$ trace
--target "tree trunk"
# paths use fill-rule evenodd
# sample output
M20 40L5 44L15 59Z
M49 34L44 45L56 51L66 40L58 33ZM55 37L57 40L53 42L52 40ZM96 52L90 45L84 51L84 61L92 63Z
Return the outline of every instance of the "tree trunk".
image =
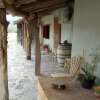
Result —
M4 9L0 9L0 100L9 100L8 89L8 83L7 68L7 26L6 15L6 11Z
M37 26L38 20L38 18L36 17L32 20L30 20L29 25L29 29L30 33L34 35L35 43L35 75L40 75L40 71L41 59L40 45L39 35L39 31Z

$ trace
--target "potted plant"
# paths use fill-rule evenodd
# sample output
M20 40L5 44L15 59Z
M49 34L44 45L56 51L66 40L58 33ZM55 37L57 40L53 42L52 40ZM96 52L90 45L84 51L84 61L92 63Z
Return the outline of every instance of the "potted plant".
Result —
M94 68L92 68L92 65L91 67L89 63L85 63L84 65L85 66L81 68L82 70L82 74L80 76L80 82L82 87L86 89L91 89L93 87L96 77L94 74ZM90 68L89 69L89 67L90 67Z
M44 46L45 47L45 51L48 52L49 52L49 47L46 43Z
M100 85L96 85L98 86L94 86L94 89L95 93L94 94L95 96L100 98Z
M89 54L89 58L90 56L89 61L90 62L86 62L86 60L83 55L83 61L81 65L82 72L83 72L80 76L80 82L82 86L83 87L88 89L92 88L92 87L94 84L96 78L95 74L97 66L100 61L100 46L97 47L93 49L92 50L91 54Z
M44 52L45 48L45 47L41 42L40 47L41 45L41 50L43 50Z

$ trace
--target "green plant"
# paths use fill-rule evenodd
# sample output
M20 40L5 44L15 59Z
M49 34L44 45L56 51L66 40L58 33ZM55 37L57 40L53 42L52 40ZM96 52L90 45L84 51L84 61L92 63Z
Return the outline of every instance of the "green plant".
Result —
M81 65L82 73L82 77L86 79L86 80L90 80L94 79L95 75L94 77L94 69L95 69L93 65L92 65L87 62L86 62Z
M89 55L88 58L89 56L89 62L86 62L86 58L83 57L83 61L81 65L82 68L81 68L83 72L85 77L87 78L85 79L87 79L91 78L89 79L93 78L90 76L93 76L95 73L95 71L97 67L97 63L100 62L100 46L97 46L97 47L91 50L92 51Z
M82 74L80 76L80 82L82 87L87 89L91 89L94 84L96 77L94 74L94 68L93 67L95 66L93 66L87 62L86 62L82 64L82 69L81 67L82 71Z
M49 48L49 45L45 44L44 47L45 48Z
M93 84L94 86L95 79L97 79L96 75L95 77L95 72L98 64L100 61L100 46L98 47L94 49L93 48L91 54L89 54L88 59L89 57L88 62L86 62L86 58L84 57L87 57L83 55L83 62L81 64L81 68L82 74L80 76L80 82L83 88L89 89L92 88Z
M87 63L83 63L81 70L82 68L82 74L80 76L80 82L82 87L86 89L91 89L93 87L95 80L96 77L95 76L93 73L94 73L94 70L93 70L91 65L90 64L86 62Z

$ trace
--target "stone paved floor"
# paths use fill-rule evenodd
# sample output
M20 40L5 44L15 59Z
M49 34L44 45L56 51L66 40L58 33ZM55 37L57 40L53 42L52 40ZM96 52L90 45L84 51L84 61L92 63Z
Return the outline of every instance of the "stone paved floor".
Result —
M37 84L38 76L37 78L34 74L34 49L32 49L32 59L33 60L29 61L25 59L25 54L22 46L19 45L21 44L14 44L8 47L8 77L9 93L9 97L10 99L8 100L37 100L37 95L38 91L37 88ZM51 56L42 51L42 59L41 70L41 74L46 75L50 75L52 73L56 73L63 72L63 68L59 67L58 67L56 63L52 61Z

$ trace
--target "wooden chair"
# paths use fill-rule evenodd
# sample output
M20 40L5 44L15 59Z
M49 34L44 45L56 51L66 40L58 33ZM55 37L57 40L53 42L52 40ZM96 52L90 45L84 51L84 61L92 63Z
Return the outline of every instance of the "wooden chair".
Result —
M61 77L70 76L74 76L76 73L80 68L81 63L82 59L82 57L73 57L69 59L65 59L64 72L66 73L63 73L51 74L52 77Z
M72 76L74 76L76 73L80 68L82 61L82 57L73 57L70 59L65 59L65 63L64 68L66 72L67 73L71 75Z

